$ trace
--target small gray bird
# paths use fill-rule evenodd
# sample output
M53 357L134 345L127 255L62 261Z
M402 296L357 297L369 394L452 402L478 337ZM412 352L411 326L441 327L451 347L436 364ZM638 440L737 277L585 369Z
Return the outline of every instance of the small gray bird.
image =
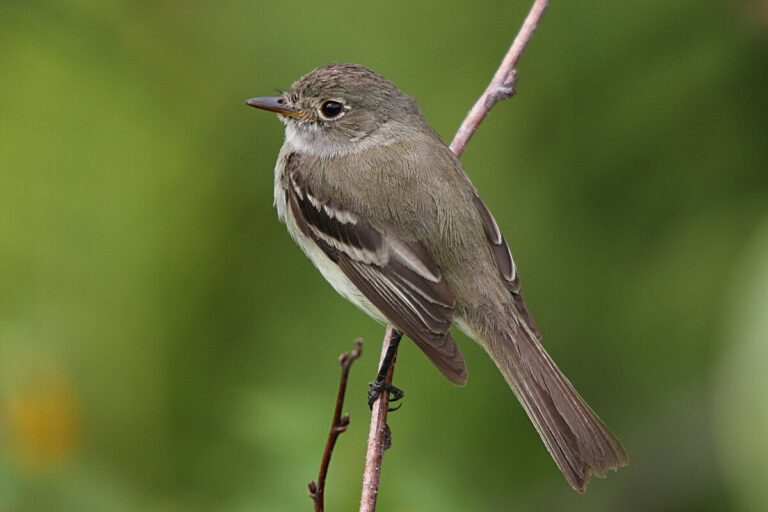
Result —
M285 139L275 169L274 201L279 216L295 240L337 292L380 322L390 323L413 340L449 380L462 386L467 380L466 362L449 332L453 324L485 348L519 400L567 481L576 491L583 492L592 473L601 476L628 463L626 452L554 363L540 342L541 335L523 299L518 272L501 231L456 157L425 121L416 102L384 77L358 64L332 64L316 69L299 79L282 96L251 98L247 105L276 113L285 126Z

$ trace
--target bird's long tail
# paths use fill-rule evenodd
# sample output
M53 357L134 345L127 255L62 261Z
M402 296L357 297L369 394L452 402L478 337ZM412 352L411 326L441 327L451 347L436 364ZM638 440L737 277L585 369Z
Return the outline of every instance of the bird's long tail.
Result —
M530 329L516 322L512 327L483 328L484 346L494 360L527 413L556 463L571 486L580 493L585 490L591 473L602 478L608 469L616 469L627 464L629 459L620 443L578 393L559 369Z

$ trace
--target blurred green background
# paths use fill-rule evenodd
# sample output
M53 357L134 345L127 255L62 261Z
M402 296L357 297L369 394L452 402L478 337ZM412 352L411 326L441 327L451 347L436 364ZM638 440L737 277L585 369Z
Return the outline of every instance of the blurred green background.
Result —
M433 127L448 140L491 76L529 8L529 2L255 2L16 1L0 1L0 512L277 511L312 510L305 483L315 477L330 418L338 375L336 358L358 335L366 339L366 355L353 367L347 408L353 421L334 454L326 505L330 511L356 510L367 427L366 383L373 376L383 330L336 295L286 235L272 208L272 170L283 131L275 117L243 107L245 97L272 94L312 68L333 61L360 62L382 73L418 99ZM462 159L511 244L530 304L552 355L628 449L633 464L578 495L568 488L505 383L479 347L459 336L471 373L466 389L452 387L410 342L402 348L396 381L409 395L391 421L395 444L385 459L379 509L394 511L768 511L768 5L763 1L683 1L673 2L554 2L521 61L518 96L493 110Z

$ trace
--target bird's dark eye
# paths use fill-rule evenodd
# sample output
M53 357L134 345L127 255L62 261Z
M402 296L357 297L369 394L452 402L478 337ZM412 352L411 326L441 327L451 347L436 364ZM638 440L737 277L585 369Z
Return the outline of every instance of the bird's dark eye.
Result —
M320 109L324 117L329 118L334 118L338 116L343 110L343 106L341 103L334 101L327 101L322 104Z

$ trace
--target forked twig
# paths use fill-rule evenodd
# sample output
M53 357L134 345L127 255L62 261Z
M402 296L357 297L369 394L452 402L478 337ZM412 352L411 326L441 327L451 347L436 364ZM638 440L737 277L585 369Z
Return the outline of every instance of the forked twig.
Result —
M353 362L362 355L362 340L359 338L354 341L354 349L350 352L342 353L339 358L341 371L335 407L331 426L324 450L317 481L310 481L308 485L310 496L313 500L315 512L324 512L324 494L326 479L332 453L339 435L347 430L349 423L349 415L342 413L350 368Z

